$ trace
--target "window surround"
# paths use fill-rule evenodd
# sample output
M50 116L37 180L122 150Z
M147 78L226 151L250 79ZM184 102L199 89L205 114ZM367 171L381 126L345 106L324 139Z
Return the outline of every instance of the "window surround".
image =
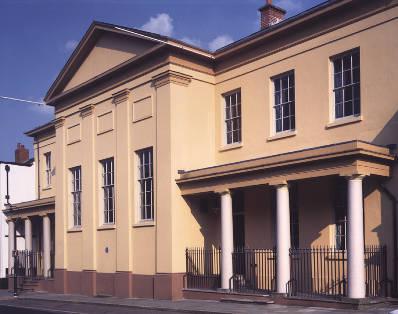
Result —
M52 185L52 157L51 151L50 151L43 154L44 155L44 159L45 181L45 185L44 189L51 189Z
M221 95L221 122L221 143L221 147L219 148L219 152L227 151L240 148L243 146L243 134L242 129L243 131L242 114L242 95L241 88L238 88L231 90L222 94ZM240 121L240 141L234 142L228 144L227 138L226 115L226 97L230 96L237 93L240 93L240 117L239 115Z
M115 226L116 222L116 200L115 177L115 162L113 157L109 157L101 160L99 162L100 167L98 172L99 174L99 180L101 192L99 194L99 206L100 227L96 229L109 229L109 227ZM111 191L111 197L108 197L107 200L111 200L112 207L107 202L109 209L105 208L105 190ZM110 178L105 178L104 174L105 168L104 168L106 163L110 163L109 166L111 166L109 174L110 174ZM109 221L106 221L105 216L105 212L110 212L111 210L113 213L113 221L111 220L111 216L108 217Z
M296 121L297 116L296 107L296 86L295 69L290 69L292 70L285 71L281 73L271 76L269 80L270 85L269 92L269 99L270 107L269 105L270 113L270 135L267 139L267 141L272 141L291 137L297 135L297 125ZM294 96L295 94L294 101L294 128L287 130L277 132L276 129L275 101L275 80L279 79L282 77L290 75L290 74L294 74Z
M361 93L362 95L361 86L361 58L360 47L354 47L356 48L349 49L342 52L329 57L328 61L329 67L329 122L327 123L325 128L328 129L345 125L359 122L363 120L362 111L362 100ZM338 59L351 54L355 52L358 52L359 56L359 112L358 114L352 113L354 114L336 118L335 93L335 84L334 77L335 73L334 64L334 60ZM350 84L353 86L356 84ZM352 76L351 79L352 82Z
M134 227L139 227L154 226L156 218L155 199L155 185L154 162L154 152L153 147L148 147L143 149L137 150L135 153L135 165L136 173L135 177L136 195L136 203L135 218L136 216ZM142 206L147 207L146 202L145 202L144 206L141 202L142 184L145 184L145 190L144 195L149 192L151 196L150 202L150 214L147 218L143 217L143 210ZM150 159L148 164L144 159L144 166L149 166L146 173L144 169L144 175L142 178L141 174L142 158L145 153L149 153ZM151 187L149 191L146 190L146 185L149 182Z
M82 226L82 175L81 166L76 166L69 169L69 181L70 185L69 194L69 209L70 223L70 230L80 230ZM78 203L80 208L77 209L78 213L75 212L77 203L75 202L77 197ZM79 215L76 217L77 213ZM75 179L78 178L78 180Z

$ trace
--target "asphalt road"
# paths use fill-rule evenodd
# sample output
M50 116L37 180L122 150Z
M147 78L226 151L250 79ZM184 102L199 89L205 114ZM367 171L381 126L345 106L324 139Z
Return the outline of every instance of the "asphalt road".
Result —
M46 314L50 313L59 314L89 314L93 313L98 314L122 313L137 314L141 313L144 314L158 314L162 313L175 314L182 312L160 311L147 309L128 307L130 308L103 305L77 304L66 302L36 301L37 300L0 300L0 314Z

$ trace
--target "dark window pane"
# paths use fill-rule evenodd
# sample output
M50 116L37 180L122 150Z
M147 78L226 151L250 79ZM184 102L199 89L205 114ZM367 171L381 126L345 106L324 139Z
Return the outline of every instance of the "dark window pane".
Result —
M336 118L340 118L343 117L343 104L341 101L340 103L336 103L335 108L335 112Z
M228 132L227 135L227 144L231 144L232 142L232 132Z
M351 82L351 72L349 69L348 71L344 71L343 74L343 79L344 85L348 85L351 84L352 80Z
M290 125L289 117L285 117L283 120L283 129L284 131L289 129Z
M289 101L294 101L295 99L295 88L293 87L289 89Z
M280 90L280 81L281 80L277 79L274 81L275 87L275 92L281 91Z
M295 129L295 119L293 116L291 119L291 128L292 130Z
M344 88L344 101L347 101L352 100L352 92L353 94L352 86L351 86Z
M340 73L336 74L334 76L334 87L337 88L341 87L342 85L342 74Z
M289 75L289 86L292 87L295 85L295 80L294 75L293 73Z
M334 73L338 73L342 72L342 66L341 68L342 64L341 59L337 59L333 61L334 67Z
M281 104L280 103L280 92L276 92L278 93L275 93L275 105Z
M241 94L239 91L237 94L237 98L239 105L241 102Z
M290 104L288 103L283 105L282 106L282 113L283 117L289 116L290 114Z
M282 131L282 121L283 120L279 119L277 120L276 121L276 132L278 132Z
M355 115L359 115L360 113L360 99L355 99L354 102L354 113Z
M282 89L282 103L288 102L288 89L284 89L283 91Z
M359 99L360 97L360 85L358 84L353 87L354 91L354 99Z
M241 116L241 107L240 102L237 106L237 110L238 116Z
M279 106L275 107L275 117L276 119L280 119L281 117L281 108L282 107Z
M231 105L235 105L236 103L236 94L232 94L234 95L229 96L231 100Z
M347 55L343 57L343 70L349 70L351 67L351 55Z
M287 76L286 76L282 78L282 89L287 89L288 87L288 80Z
M353 67L359 67L360 65L360 57L359 52L355 52L352 56L352 59Z
M232 120L230 120L226 122L227 130L226 128L227 133L231 132L232 130Z
M346 101L348 102L344 102L344 116L349 116L353 114L353 102L351 101Z
M356 83L360 81L360 69L358 68L354 69L353 70L353 83Z
M338 104L336 103L341 103L343 100L343 92L340 88L339 90L336 90L335 93L335 103Z
M238 142L239 140L239 130L235 130L233 133L233 137L235 142Z
M293 117L295 114L295 104L293 101L290 105L290 113Z

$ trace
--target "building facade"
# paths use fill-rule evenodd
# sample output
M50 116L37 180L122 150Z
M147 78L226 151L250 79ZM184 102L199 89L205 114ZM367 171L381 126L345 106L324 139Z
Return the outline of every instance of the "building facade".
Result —
M45 182L51 178L51 190L39 185L40 198L55 197L55 255L54 278L45 281L44 289L61 293L168 299L203 296L204 291L225 291L340 296L356 299L397 292L397 218L398 176L395 151L398 126L397 110L398 96L393 87L398 77L397 1L367 1L346 0L327 2L289 19L280 20L283 10L269 3L261 9L262 30L212 53L163 36L97 21L92 24L47 94L45 101L55 108L55 120L48 125L28 132L35 140L35 155L47 160L49 153L56 172L46 163L38 162L37 175Z

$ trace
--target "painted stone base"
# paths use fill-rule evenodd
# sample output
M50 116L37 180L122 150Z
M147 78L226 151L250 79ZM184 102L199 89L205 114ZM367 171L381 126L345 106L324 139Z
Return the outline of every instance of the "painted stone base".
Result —
M85 270L81 272L69 271L62 269L56 269L54 275L54 280L50 283L42 283L41 289L48 292L78 294L93 296L114 296L124 298L144 298L165 299L174 300L182 298L183 280L183 273L170 273L150 275L133 274L130 272L102 273L90 270Z

